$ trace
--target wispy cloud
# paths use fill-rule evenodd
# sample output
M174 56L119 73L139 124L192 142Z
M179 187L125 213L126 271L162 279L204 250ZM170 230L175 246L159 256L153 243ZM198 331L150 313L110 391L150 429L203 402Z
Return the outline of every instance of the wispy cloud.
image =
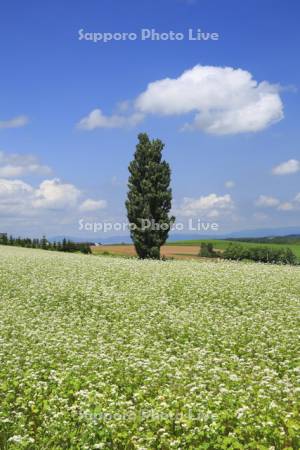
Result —
M255 200L255 205L259 207L275 207L279 205L280 204L280 200L272 196L260 195L256 201Z
M300 193L299 193L291 200L285 201L281 201L277 198L272 196L260 195L255 202L255 206L262 208L274 208L279 211L286 212L295 211L299 211L300 209Z
M0 151L0 178L12 178L29 175L35 174L36 175L48 175L52 173L51 168L45 165L40 164L37 158L33 155L11 154Z
M81 119L77 126L79 129L92 131L97 128L115 128L134 127L144 119L144 114L139 112L135 112L127 116L118 114L114 114L110 116L104 115L100 109L95 109L89 113L89 115Z
M29 119L27 116L23 115L21 115L8 120L0 120L0 129L17 128L22 127L28 124L29 123Z
M234 188L236 184L233 180L229 180L224 183L225 188L230 189Z

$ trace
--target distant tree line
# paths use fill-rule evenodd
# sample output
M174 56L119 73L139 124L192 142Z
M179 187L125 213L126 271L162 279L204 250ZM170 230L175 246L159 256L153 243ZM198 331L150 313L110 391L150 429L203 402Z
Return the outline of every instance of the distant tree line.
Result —
M257 262L280 264L287 264L294 265L298 264L297 258L290 248L279 247L279 248L264 246L248 246L240 244L230 243L223 253L214 249L212 243L206 242L202 242L200 247L199 256L203 257L216 258L216 257L231 260L251 260Z
M5 245L21 247L48 250L52 251L73 252L79 252L85 254L91 254L91 247L92 243L77 243L70 240L64 239L60 241L49 242L45 236L40 239L23 238L19 237L16 238L3 233L0 236L0 245Z
M295 235L279 236L264 237L254 238L230 238L231 241L242 242L256 243L260 243L271 244L269 243L278 244L295 245L300 244L300 234L293 234Z

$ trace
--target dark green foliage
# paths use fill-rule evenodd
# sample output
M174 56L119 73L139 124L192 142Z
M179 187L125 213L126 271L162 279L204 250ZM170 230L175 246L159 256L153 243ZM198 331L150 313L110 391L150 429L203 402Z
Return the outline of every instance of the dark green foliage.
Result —
M8 238L7 233L0 233L0 243L3 245L7 245L9 241Z
M286 261L287 265L288 264L296 265L297 263L297 258L296 256L290 248L286 248L284 257Z
M268 263L285 264L289 264L293 265L297 264L297 259L291 249L287 248L274 248L258 246L256 247L248 247L238 244L230 244L226 249L223 254L223 259L238 260L252 260L258 262Z
M67 242L65 238L64 238L62 242L62 246L61 250L64 251L68 251L71 249L68 247L71 247L67 245Z
M231 238L230 240L253 243L276 244L286 244L295 245L300 244L300 235L295 234L297 235L277 236L258 237L254 238Z
M160 259L160 247L166 242L170 228L176 218L168 216L171 208L172 192L170 188L171 172L168 162L162 160L162 152L165 145L158 139L151 141L146 133L141 133L138 137L139 142L136 147L133 161L129 164L129 170L130 174L128 184L129 189L126 203L127 215L131 228L131 237L134 243L139 258L147 258Z
M7 237L6 233L2 233L0 236L0 245L6 245L22 247L31 248L37 248L47 250L51 250L67 252L79 252L85 254L92 254L91 247L92 243L76 243L72 241L64 239L62 242L54 242L52 243L47 240L44 235L41 239L19 238L21 237L14 238L13 236Z
M213 248L213 244L208 242L202 242L200 246L199 256L204 257L211 257L209 258L219 257L219 255Z
M79 250L81 253L86 254L92 254L92 252L89 244L78 244Z
M41 242L41 248L43 249L47 249L47 248L49 244L45 236L43 236Z

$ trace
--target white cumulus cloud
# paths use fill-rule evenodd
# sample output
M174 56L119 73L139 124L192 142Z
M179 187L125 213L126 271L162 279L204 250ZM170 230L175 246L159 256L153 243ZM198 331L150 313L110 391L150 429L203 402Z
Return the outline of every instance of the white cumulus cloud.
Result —
M72 184L63 182L56 178L52 179L47 179L42 182L36 187L18 179L13 180L0 178L0 215L2 226L22 223L22 227L26 222L29 227L33 224L39 227L58 226L59 224L74 223L77 219L79 210L90 211L106 207L106 200L98 200L84 199L82 192L77 187Z
M138 125L148 114L162 116L184 116L191 113L194 117L192 121L183 125L183 129L198 129L211 134L221 135L251 132L258 132L279 121L284 117L282 101L280 97L280 86L267 81L257 82L250 72L239 68L198 65L184 72L177 78L166 78L148 83L147 89L131 102L127 101L120 105L118 109L122 114L105 115L100 109L95 109L77 123L78 128L85 130L92 130L96 128L119 128ZM130 105L131 112L128 111Z
M178 214L184 216L190 216L203 215L211 218L218 217L222 211L223 213L234 210L234 202L229 194L222 196L213 193L206 196L202 196L196 199L190 198L184 198L181 207L175 212Z
M35 195L32 204L34 208L62 209L75 207L81 194L80 190L75 187L73 184L63 183L57 178L50 180L45 180L40 184L39 188L35 191Z
M30 193L33 191L33 188L28 184L20 180L12 180L0 179L0 198L9 200L14 198L16 195Z
M31 209L31 200L34 193L34 189L28 184L20 180L16 180L0 179L0 214L5 216L10 215L20 215L30 213Z
M177 78L167 78L150 83L145 91L137 97L135 104L136 109L144 114L173 115L182 115L194 112L194 119L192 123L187 124L185 128L199 129L212 134L231 134L260 131L283 118L283 105L279 93L279 87L266 81L258 83L248 71L226 67L204 66L198 65L188 70Z
M280 164L276 166L272 169L272 173L275 175L284 175L293 174L300 171L300 160L291 159L287 161Z
M80 205L79 210L83 212L87 212L94 211L105 208L107 206L107 202L104 200L99 200L87 199Z

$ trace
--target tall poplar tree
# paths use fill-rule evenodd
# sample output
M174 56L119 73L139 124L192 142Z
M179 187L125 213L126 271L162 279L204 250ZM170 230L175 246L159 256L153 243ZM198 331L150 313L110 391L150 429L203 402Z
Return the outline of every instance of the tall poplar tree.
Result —
M172 198L172 192L170 187L171 173L169 165L166 161L162 160L162 152L165 145L158 139L151 141L146 133L142 133L138 135L138 142L134 156L129 166L129 170L130 174L128 184L129 189L126 202L127 214L128 219L131 226L131 237L134 243L137 254L142 259L147 258L160 259L160 248L167 240L170 228L175 219L169 216Z

